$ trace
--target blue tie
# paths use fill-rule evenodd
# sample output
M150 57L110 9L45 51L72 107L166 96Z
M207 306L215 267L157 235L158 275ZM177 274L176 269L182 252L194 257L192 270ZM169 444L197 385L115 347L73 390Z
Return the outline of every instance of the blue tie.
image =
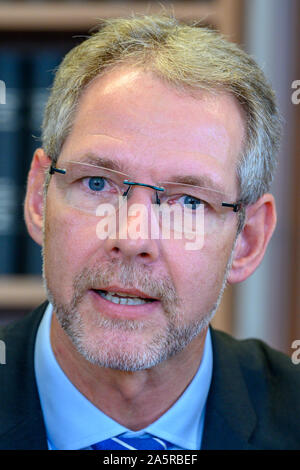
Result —
M168 446L170 443L159 438L154 437L144 438L136 437L130 438L126 438L121 435L102 441L91 446L95 450L158 450L167 450Z

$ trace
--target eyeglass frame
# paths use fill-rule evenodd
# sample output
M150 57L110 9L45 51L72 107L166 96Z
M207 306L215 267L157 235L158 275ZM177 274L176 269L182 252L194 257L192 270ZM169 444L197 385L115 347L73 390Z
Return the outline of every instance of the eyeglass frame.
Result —
M160 205L160 200L158 196L157 191L161 191L162 192L166 190L162 187L152 185L138 182L130 181L125 179L124 181L123 179L123 184L128 185L128 189L123 193L123 197L127 197L132 186L136 186L147 187L152 189L155 190L156 194L156 204ZM235 212L236 213L240 211L242 207L242 203L241 202L231 203L222 202L220 206L227 207L231 207L234 213ZM57 173L62 174L66 174L66 170L61 168L57 168L56 166L50 165L49 170L49 174L52 175L56 172Z

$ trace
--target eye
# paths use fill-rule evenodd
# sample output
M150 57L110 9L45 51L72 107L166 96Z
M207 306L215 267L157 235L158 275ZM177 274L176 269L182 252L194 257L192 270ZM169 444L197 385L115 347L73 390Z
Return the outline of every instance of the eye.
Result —
M183 195L185 196L182 196L184 205L186 205L189 209L196 210L198 209L200 205L204 203L203 201L199 199L192 196L187 195Z
M90 177L85 179L87 184L88 184L89 189L93 191L102 191L105 185L105 179L102 177Z

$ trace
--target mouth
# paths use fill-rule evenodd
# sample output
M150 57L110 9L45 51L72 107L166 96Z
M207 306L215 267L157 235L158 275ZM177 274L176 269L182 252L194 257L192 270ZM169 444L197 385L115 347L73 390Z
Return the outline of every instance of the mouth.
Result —
M157 302L157 299L151 298L142 293L136 292L132 293L128 292L100 290L94 289L94 292L106 300L111 302L115 304L132 306L136 306L145 304L150 303Z

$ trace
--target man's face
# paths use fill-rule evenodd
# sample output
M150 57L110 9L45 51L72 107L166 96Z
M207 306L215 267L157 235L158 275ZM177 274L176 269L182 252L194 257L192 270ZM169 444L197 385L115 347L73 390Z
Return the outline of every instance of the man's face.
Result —
M101 240L96 235L97 217L70 206L60 194L53 175L49 184L45 217L44 256L44 271L49 295L61 324L83 356L103 366L128 370L135 370L151 367L180 351L190 342L189 348L197 347L201 334L192 341L195 335L206 332L206 320L215 308L224 282L224 277L235 239L237 222L235 213L228 210L215 230L204 234L204 244L200 251L187 250L183 239L139 239L121 238ZM235 168L241 150L244 134L243 115L234 98L225 94L213 95L202 92L195 98L168 87L148 73L123 67L95 79L81 97L72 130L65 142L56 166L63 168L66 161L83 161L89 156L117 161L132 180L152 185L162 180L169 181L174 176L190 175L208 178L234 202L238 193ZM138 203L150 208L154 195L153 190L135 186L128 201L128 205ZM133 299L136 305L125 305L99 291L119 292L141 298L150 297L153 301ZM135 221L128 217L128 226Z

